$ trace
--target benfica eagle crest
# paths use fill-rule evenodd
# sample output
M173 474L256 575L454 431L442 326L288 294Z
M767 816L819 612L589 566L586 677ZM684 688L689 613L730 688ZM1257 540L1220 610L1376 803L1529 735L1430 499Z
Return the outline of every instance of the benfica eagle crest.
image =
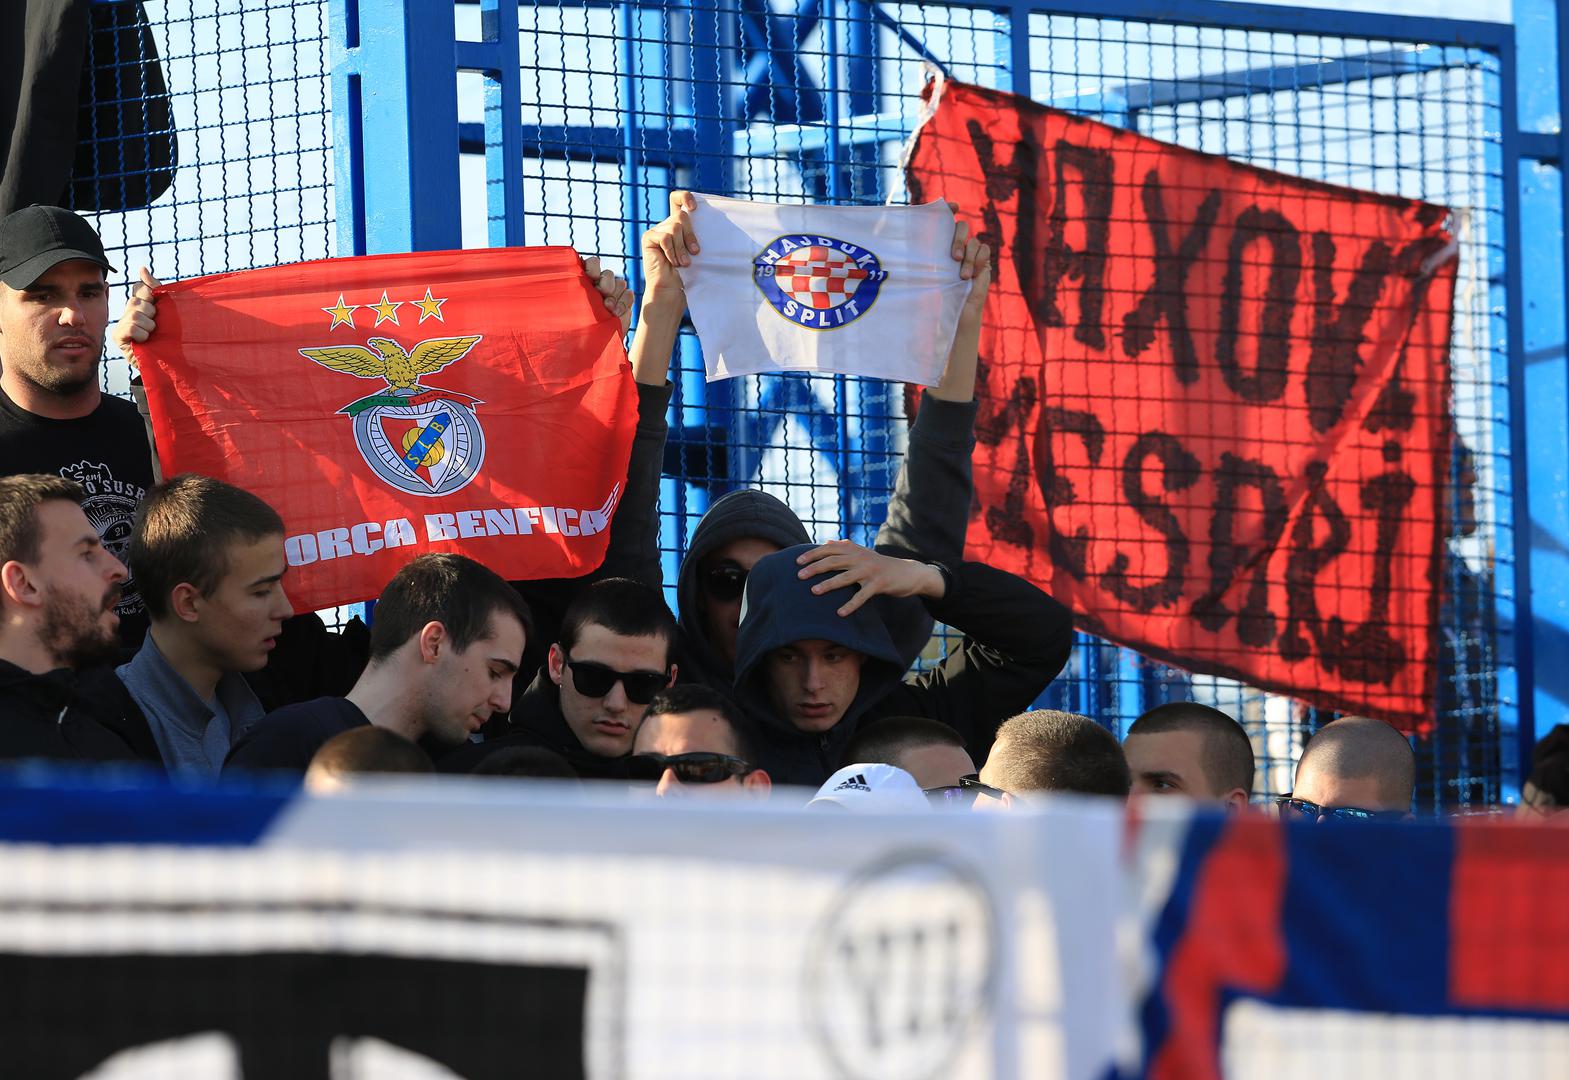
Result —
M425 339L407 350L391 338L371 337L365 346L341 345L299 349L300 354L334 371L386 382L387 386L338 410L353 418L356 444L368 467L385 483L408 494L433 497L450 494L463 488L477 476L485 457L484 433L474 408L480 400L458 392L424 385L419 380L463 359L482 339L481 335Z

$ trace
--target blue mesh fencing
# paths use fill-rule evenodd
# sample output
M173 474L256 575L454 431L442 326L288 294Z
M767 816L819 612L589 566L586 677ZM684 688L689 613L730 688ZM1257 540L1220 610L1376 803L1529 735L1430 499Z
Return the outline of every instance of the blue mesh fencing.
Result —
M164 281L331 256L335 247L326 4L316 2L255 4L234 0L110 0L93 4L87 63L110 76L84 82L83 116L107 116L119 108L135 108L150 136L166 138L173 146L172 183L148 205L137 197L148 193L148 162L137 168L140 141L88 123L79 133L78 171L70 190L75 207L94 222L119 273L111 280L111 312L117 316L142 264ZM115 355L105 368L106 388L124 394L129 383L128 365ZM166 106L147 94L155 66L167 87ZM143 25L153 48L138 48L140 39L125 28Z
M677 187L774 201L867 204L905 199L899 163L930 71L1007 90L1158 138L1293 174L1431 200L1457 209L1462 253L1452 354L1457 451L1441 620L1442 667L1437 730L1418 741L1422 808L1495 804L1516 778L1515 569L1504 247L1505 60L1494 46L1451 35L1390 34L1395 21L1322 12L1264 18L1251 8L1196 3L1176 23L1132 3L1073 13L1025 3L996 7L838 0L702 0L521 3L518 7L518 100L505 100L483 76L435 64L421 79L456 79L458 107L450 151L459 154L463 241L481 247L494 235L496 131L518 125L523 244L568 244L636 274L637 236L664 215L667 191ZM145 11L168 79L178 154L172 187L148 208L97 215L100 229L128 270L145 261L167 279L334 254L335 231L326 3L146 2ZM678 346L661 521L669 583L696 522L713 499L737 486L763 486L794 507L815 537L870 540L882 518L906 437L904 386L833 376L748 377L706 385L698 342L687 327ZM1042 703L1093 715L1120 733L1141 711L1165 700L1197 698L1239 717L1254 740L1260 792L1288 790L1303 742L1329 715L1226 679L1183 672L1087 636ZM455 40L484 41L497 1L454 5ZM95 167L111 177L126 166L106 143ZM109 386L124 389L124 364L110 364ZM364 25L370 0L350 6ZM1381 38L1356 31L1376 22Z

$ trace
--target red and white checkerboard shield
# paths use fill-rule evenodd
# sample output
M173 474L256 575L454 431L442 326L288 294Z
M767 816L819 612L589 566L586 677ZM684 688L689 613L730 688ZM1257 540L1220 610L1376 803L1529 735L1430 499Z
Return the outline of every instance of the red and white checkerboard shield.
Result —
M803 307L821 310L836 308L851 298L869 274L848 255L839 249L818 245L797 249L774 266L775 281L781 291Z

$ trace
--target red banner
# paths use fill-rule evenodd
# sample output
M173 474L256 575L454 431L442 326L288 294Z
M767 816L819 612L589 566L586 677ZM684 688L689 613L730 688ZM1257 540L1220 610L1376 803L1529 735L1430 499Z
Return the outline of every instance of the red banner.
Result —
M983 338L971 556L1022 574L1072 605L1085 628L1175 664L1419 729L1433 710L1443 483L1448 463L1448 347L1456 262L1443 208L1289 177L1177 147L979 87L934 83L935 110L920 129L908 169L911 202L952 199L998 254Z
M309 610L373 598L408 558L427 551L455 551L479 560L511 580L583 574L603 561L610 517L625 479L636 420L636 395L618 321L606 310L571 249L558 247L403 254L323 261L181 281L158 291L158 331L138 351L164 476L190 470L223 479L260 495L284 516L289 569L284 585L296 609Z

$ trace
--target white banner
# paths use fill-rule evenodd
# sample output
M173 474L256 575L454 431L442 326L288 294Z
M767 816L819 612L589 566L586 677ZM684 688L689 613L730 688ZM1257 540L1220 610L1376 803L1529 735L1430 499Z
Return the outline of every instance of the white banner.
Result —
M1113 958L1120 815L1112 808L1072 804L1020 815L836 815L754 805L601 801L568 790L518 791L508 784L382 783L339 798L289 801L250 848L0 845L0 984L28 987L0 1016L9 1067L24 1076L225 1080L261 1076L385 1077L810 1078L1030 1077L1093 1080L1109 1061L1121 995ZM198 814L204 797L171 793ZM62 1026L61 1016L95 1017L91 1024Z

